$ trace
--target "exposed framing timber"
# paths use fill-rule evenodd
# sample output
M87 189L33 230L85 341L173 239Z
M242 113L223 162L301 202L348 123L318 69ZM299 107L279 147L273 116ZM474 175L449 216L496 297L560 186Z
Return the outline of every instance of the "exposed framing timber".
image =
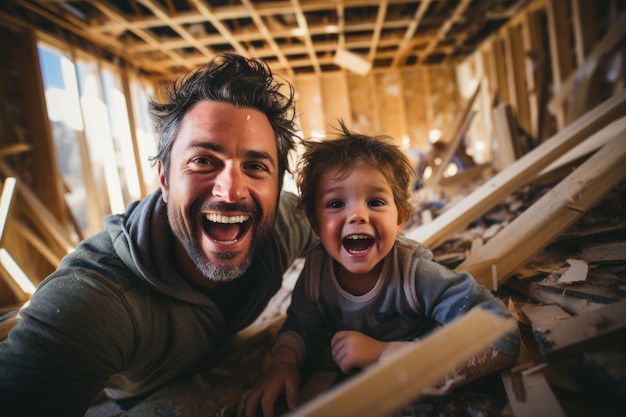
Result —
M20 197L31 210L24 214L30 214L31 221L36 222L37 228L51 238L58 246L64 250L66 254L72 251L75 245L72 241L67 232L49 211L45 205L41 203L35 194L22 182L18 182L17 187L17 193ZM6 177L13 177L19 180L18 176L4 161L0 160L0 173Z

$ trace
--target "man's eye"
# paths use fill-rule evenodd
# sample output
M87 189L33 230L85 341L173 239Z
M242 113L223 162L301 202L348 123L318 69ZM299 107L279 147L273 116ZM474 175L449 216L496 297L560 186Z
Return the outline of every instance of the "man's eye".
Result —
M384 206L385 204L386 203L382 200L378 199L373 199L375 200L371 200L368 204L369 206L376 207Z
M268 171L268 167L263 164L255 162L250 163L246 164L246 168L251 170L258 171Z
M205 157L197 157L193 159L192 162L199 165L210 165L211 163L210 159Z
M344 203L341 201L337 200L333 200L329 202L328 201L327 207L332 208L340 208L344 206Z

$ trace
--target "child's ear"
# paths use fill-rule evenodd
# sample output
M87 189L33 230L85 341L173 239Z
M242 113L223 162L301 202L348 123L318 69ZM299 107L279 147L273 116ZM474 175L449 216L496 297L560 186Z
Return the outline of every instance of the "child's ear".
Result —
M396 234L400 234L404 226L405 222L404 220L398 219L397 230Z

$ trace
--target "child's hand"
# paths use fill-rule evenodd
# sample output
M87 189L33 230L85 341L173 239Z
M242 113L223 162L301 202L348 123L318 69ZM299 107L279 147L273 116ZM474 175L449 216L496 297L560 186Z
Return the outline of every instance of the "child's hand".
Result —
M297 407L299 390L299 374L297 362L288 355L281 354L282 352L276 352L272 357L264 375L254 387L243 394L240 400L237 412L237 417L255 417L257 414L257 410L260 404L264 417L273 417L274 413L274 404L281 393L285 392L288 407L293 410Z
M340 331L335 333L331 341L331 351L334 362L340 367L341 371L347 374L351 373L356 368L364 368L378 361L382 353L387 346L387 342L383 342L356 331Z

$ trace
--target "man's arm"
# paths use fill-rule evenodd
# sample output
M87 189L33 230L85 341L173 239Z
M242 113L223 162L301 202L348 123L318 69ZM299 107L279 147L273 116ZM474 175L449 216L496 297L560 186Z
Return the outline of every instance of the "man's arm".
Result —
M35 293L28 306L22 310L20 320L0 347L0 409L12 411L6 415L19 416L51 415L82 416L120 364L123 357L125 342L131 340L124 335L129 316L128 311L122 308L114 308L115 296L105 288L88 286L82 281L70 276L60 276L43 284Z

